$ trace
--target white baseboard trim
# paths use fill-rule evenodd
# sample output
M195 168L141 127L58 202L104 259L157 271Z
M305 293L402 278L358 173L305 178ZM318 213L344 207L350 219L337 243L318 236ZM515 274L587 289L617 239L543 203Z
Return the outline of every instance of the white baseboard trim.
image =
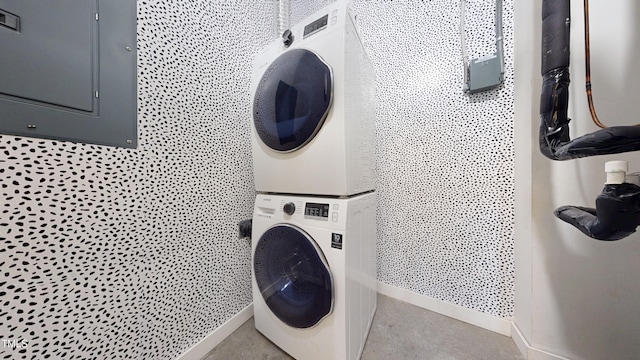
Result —
M512 338L517 347L525 359L530 360L571 360L567 358L559 355L554 354L532 347L528 342L521 332L516 324L512 322Z
M408 290L395 287L378 281L378 291L379 293L444 315L506 336L511 336L511 320L501 318L440 300L416 293Z
M378 292L382 294L443 315L483 328L503 335L512 337L516 346L526 360L571 360L565 357L534 348L528 342L514 322L453 304L389 285L378 281ZM253 304L249 305L213 331L174 360L200 360L216 346L253 316Z
M528 359L528 350L530 347L527 341L515 323L511 323L511 327L512 325L511 336L517 348L520 352L523 355L524 359Z
M177 360L200 360L216 346L253 316L253 305L250 304L230 319L217 328L200 341L194 345L176 359Z

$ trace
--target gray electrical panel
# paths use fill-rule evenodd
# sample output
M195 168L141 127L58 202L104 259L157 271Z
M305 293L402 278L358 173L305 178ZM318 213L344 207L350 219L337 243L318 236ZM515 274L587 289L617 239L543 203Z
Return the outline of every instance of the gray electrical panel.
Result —
M136 82L136 2L131 0L70 0L42 1L0 0L0 133L21 136L47 138L133 148L137 147Z
M483 58L472 60L469 69L469 92L472 93L488 90L500 86L503 80L503 73L501 67L501 60L495 53L494 55Z

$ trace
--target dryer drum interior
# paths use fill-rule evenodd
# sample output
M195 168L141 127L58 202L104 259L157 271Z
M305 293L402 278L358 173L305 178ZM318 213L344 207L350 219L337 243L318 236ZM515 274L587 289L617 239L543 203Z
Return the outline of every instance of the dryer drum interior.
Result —
M333 79L332 71L329 65L313 52L305 49L292 49L281 55L273 61L264 73L256 89L253 106L254 121L256 132L264 144L274 150L284 152L294 151L311 141L323 125L331 106Z
M257 285L265 302L274 315L288 325L297 328L306 328L313 327L325 317L331 313L333 302L333 281L326 261L320 249L312 238L299 228L289 225L276 225L267 230L258 241L254 254L254 274Z

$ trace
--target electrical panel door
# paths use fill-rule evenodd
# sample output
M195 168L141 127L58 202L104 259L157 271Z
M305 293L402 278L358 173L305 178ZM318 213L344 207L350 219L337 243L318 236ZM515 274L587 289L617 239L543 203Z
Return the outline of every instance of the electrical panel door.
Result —
M0 133L127 147L136 147L136 1L124 0L57 0L53 2L38 0L27 1L13 0L0 0Z

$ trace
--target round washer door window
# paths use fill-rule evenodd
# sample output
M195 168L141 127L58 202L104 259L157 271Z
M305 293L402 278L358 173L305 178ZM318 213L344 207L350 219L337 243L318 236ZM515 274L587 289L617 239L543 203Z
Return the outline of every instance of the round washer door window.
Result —
M253 115L256 132L264 144L276 151L285 152L293 151L307 144L315 136L322 126L330 109L332 98L332 91L333 81L331 68L317 55L309 50L301 49L292 49L281 55L272 62L263 75L258 85L254 96Z
M254 254L254 274L257 285L264 300L273 314L286 324L295 328L311 328L332 312L333 300L333 287L331 274L325 259L316 243L302 229L289 225L277 225L267 230L258 241Z

